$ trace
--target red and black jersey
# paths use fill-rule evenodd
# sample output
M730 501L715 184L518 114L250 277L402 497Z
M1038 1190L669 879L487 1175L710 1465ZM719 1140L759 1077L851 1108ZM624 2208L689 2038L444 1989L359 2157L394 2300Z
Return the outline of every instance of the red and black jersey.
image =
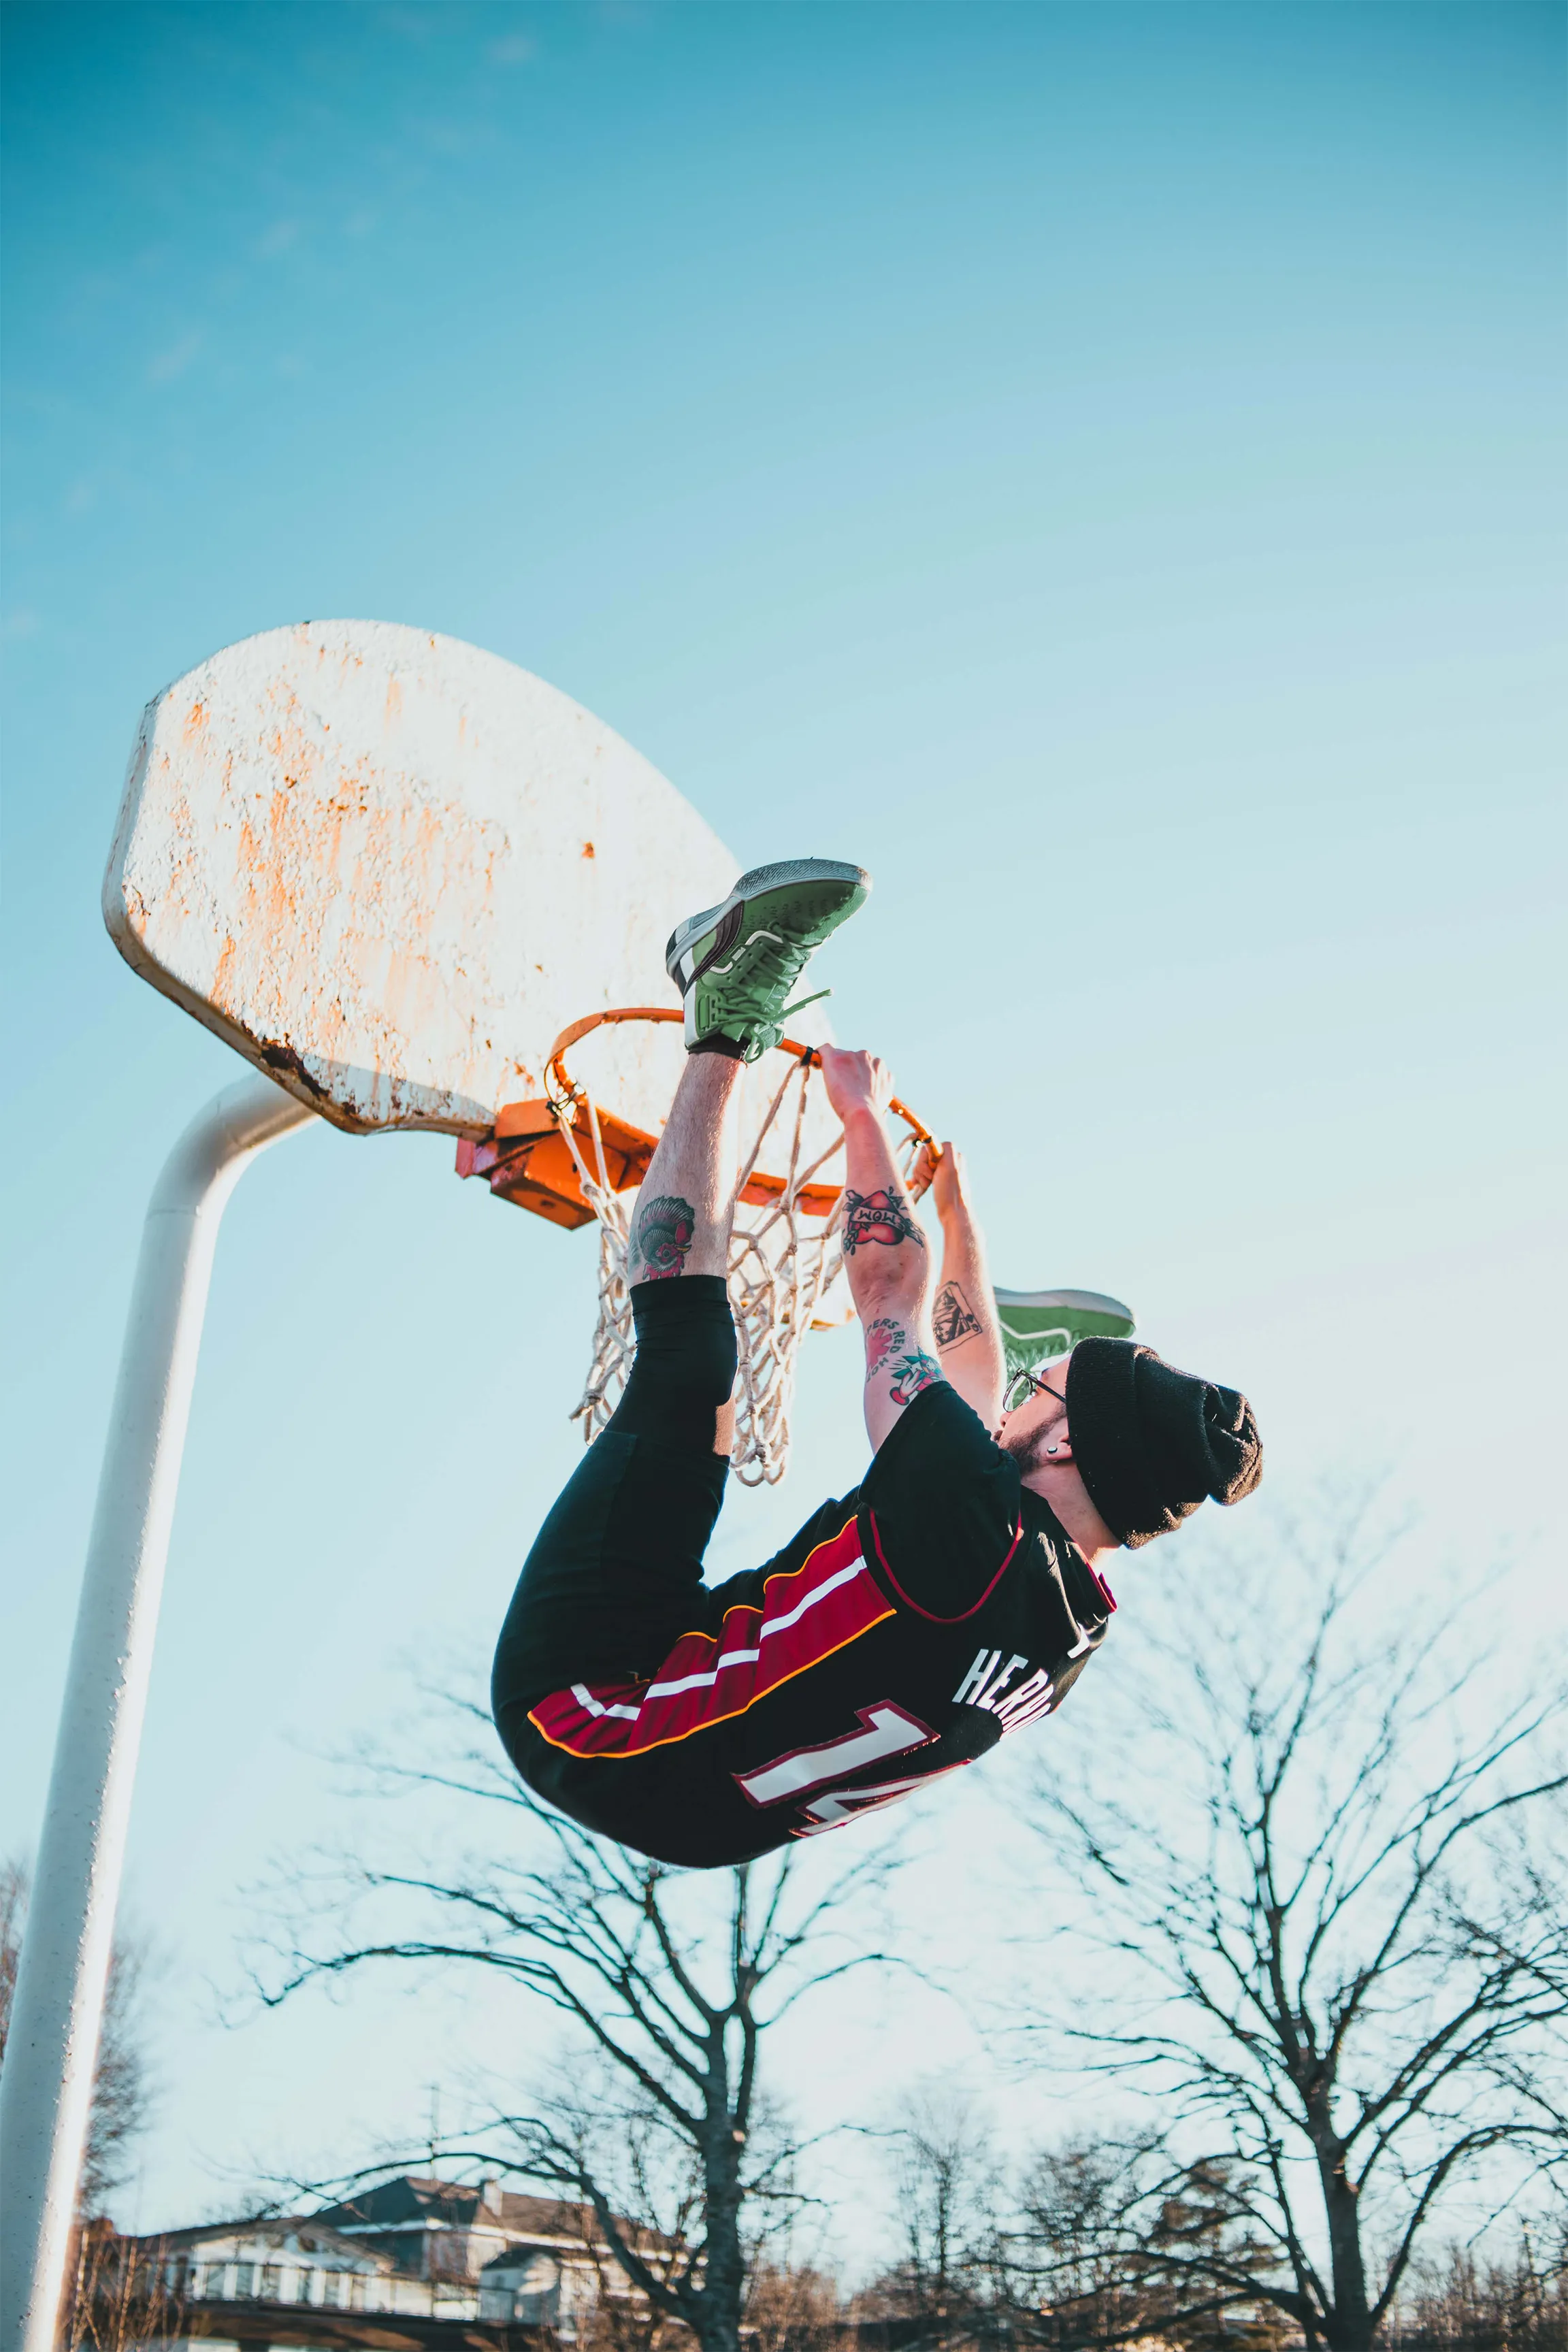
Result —
M510 1738L515 1759L533 1789L584 1824L673 1864L730 1864L838 1826L981 1756L1006 1734L1053 1712L1105 1633L1115 1602L1042 1499L1022 1486L1017 1469L949 1383L936 1382L915 1400L884 1444L858 1491L821 1507L771 1562L697 1593L686 1626L652 1673L576 1682L535 1699Z

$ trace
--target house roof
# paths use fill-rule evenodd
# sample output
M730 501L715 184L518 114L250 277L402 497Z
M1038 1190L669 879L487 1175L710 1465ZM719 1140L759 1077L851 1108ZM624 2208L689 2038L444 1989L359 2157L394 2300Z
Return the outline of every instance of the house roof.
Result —
M507 2191L500 2192L500 2222L507 2231L524 2237L570 2238L574 2242L591 2242L600 2234L591 2207Z
M216 2221L168 2231L144 2234L130 2242L172 2250L198 2247L212 2241L242 2236L281 2248L289 2238L310 2242L307 2251L331 2252L382 2270L394 2268L393 2258L358 2238L347 2236L315 2214L291 2215L261 2215Z
M502 2235L579 2242L594 2233L591 2209L564 2201L491 2189L488 2198L481 2187L451 2182L429 2176L403 2175L359 2190L350 2199L324 2208L317 2218L356 2236L437 2226L492 2230Z
M380 2271L402 2267L384 2242L429 2231L471 2231L504 2241L493 2260L512 2263L532 2247L590 2248L602 2242L591 2206L563 2200L448 2181L433 2176L400 2175L358 2190L353 2197L303 2214L240 2217L144 2235L133 2242L174 2252L242 2234L279 2247L291 2235L316 2241L316 2248ZM662 2242L656 2234L628 2221L624 2226L634 2242L650 2249Z

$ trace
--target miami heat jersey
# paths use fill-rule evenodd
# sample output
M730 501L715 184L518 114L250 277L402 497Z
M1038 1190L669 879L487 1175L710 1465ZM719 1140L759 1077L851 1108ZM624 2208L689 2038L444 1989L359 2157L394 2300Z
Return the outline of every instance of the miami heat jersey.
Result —
M1053 1713L1105 1634L1115 1602L1042 1499L1022 1486L1016 1467L951 1385L936 1382L909 1406L856 1493L823 1505L772 1561L696 1594L688 1625L653 1672L554 1689L531 1706L510 1742L517 1765L537 1792L588 1827L672 1864L731 1864L837 1827L982 1756L1003 1738Z

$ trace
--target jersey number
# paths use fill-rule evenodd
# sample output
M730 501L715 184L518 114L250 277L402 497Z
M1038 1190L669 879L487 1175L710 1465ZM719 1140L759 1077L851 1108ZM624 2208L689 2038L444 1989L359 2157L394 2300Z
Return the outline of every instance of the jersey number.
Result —
M916 1748L935 1738L930 1727L889 1700L857 1710L859 1728L829 1741L794 1750L746 1773L734 1776L744 1797L760 1808L795 1800L851 1771ZM852 1804L858 1795L888 1801L882 1790L835 1791L806 1808L827 1827L850 1817L842 1810L826 1814L823 1809L832 1803ZM897 1783L891 1793L903 1793L912 1781Z

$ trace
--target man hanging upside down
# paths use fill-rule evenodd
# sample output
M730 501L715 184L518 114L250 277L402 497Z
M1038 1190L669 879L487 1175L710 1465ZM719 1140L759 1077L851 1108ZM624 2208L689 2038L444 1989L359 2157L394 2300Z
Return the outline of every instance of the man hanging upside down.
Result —
M701 1578L732 1446L736 1344L725 1279L738 1157L735 1101L742 1066L778 1041L788 996L813 950L865 900L869 878L853 865L802 859L744 875L727 900L679 926L666 960L684 995L688 1063L632 1214L631 1265L637 1354L622 1402L547 1517L522 1570L495 1656L491 1704L503 1743L531 1789L587 1827L672 1864L728 1865L846 1822L983 1755L1005 1735L1053 1712L1105 1635L1115 1603L1104 1576L1113 1555L1174 1528L1207 1497L1232 1505L1258 1483L1262 1451L1246 1397L1180 1371L1130 1340L1087 1339L1047 1379L1024 1375L1005 1391L1003 1347L961 1159L944 1145L932 1186L944 1249L937 1284L883 1124L890 1073L867 1052L822 1048L826 1089L846 1133L843 1252L866 1347L865 1416L875 1460L855 1493L823 1504L773 1560L710 1589Z

